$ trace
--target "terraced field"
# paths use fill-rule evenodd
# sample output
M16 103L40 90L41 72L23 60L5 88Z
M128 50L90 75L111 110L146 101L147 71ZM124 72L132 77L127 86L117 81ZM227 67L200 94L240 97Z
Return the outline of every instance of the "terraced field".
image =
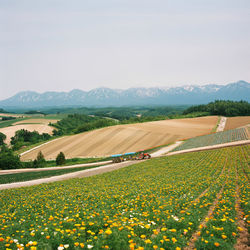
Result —
M231 142L237 141L246 140L250 139L248 129L248 128L243 127L245 128L241 128L220 132L208 135L192 138L184 142L184 143L172 150L173 152L183 150L195 148L221 144Z
M246 227L249 222L249 194L247 190L249 182L247 173L250 150L250 146L242 146L210 151L199 152L150 160L116 171L92 177L11 190L4 190L0 192L1 201L0 206L0 249L8 248L13 249L119 249L179 249L195 247L199 249L231 249L241 247L245 250L247 242L244 236L248 235Z
M71 136L64 137L55 141L52 141L48 144L42 146L26 154L22 155L22 160L27 160L36 158L38 152L41 150L46 159L55 159L57 155L60 151L64 152L67 158L79 157L108 156L114 154L122 153L155 147L173 142L177 140L190 138L196 136L210 133L215 126L218 120L218 116L212 116L208 117L194 118L186 119L168 120L152 122L113 126Z

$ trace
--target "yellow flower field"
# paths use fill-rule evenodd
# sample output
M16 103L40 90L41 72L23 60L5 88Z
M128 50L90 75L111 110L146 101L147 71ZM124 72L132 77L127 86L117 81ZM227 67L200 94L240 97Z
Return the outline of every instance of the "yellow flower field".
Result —
M24 188L0 191L0 249L182 249L189 244L193 234L197 232L198 238L194 245L200 250L207 246L211 249L229 249L233 247L240 232L235 218L237 213L236 205L236 189L240 190L237 194L240 195L240 205L244 212L244 217L247 224L247 213L249 209L247 186L247 171L250 146L243 146L216 150L206 151L153 159L115 171L96 176L80 179L76 179ZM210 217L205 218L213 204L214 208ZM203 227L202 220L206 222ZM219 199L217 193L221 193Z

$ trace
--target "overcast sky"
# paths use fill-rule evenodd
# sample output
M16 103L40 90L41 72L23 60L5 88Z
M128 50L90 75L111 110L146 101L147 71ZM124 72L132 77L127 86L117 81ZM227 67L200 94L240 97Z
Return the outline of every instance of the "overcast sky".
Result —
M68 91L76 88L84 90L88 90L103 86L113 88L146 87L163 87L191 84L203 84L214 83L223 84L240 80L250 81L250 0L244 0L74 0L0 0L0 100L8 98L20 91L31 90L40 92L51 91Z

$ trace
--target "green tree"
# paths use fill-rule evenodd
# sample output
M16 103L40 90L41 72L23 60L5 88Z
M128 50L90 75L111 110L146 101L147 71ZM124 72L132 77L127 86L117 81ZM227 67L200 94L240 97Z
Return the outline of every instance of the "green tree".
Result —
M61 165L65 164L66 161L65 156L63 152L61 152L57 155L56 160L56 165Z
M0 146L3 145L6 138L6 135L0 132Z
M46 162L45 158L44 157L44 156L41 151L39 151L37 157L34 161L33 164L35 168L40 168L45 166Z
M20 160L19 156L14 155L13 151L10 149L8 149L4 144L1 148L0 155L0 169L17 169L22 167L22 164Z

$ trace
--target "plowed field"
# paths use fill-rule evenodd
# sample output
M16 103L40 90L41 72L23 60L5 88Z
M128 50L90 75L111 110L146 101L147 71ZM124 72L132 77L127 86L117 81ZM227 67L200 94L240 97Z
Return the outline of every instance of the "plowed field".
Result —
M233 129L244 126L250 124L250 116L243 116L239 117L233 117L227 118L226 125L224 130L228 130Z
M41 150L46 159L54 159L60 151L64 152L67 158L79 157L102 156L107 156L112 154L130 152L166 144L176 141L210 133L215 126L218 120L218 116L209 116L211 117L192 118L184 119L168 120L135 124L121 125L110 127L100 129L71 136L64 137L51 142L23 155L22 160L34 159L39 151Z
M7 137L5 142L8 144L10 143L11 137L13 137L14 136L16 131L23 129L25 129L29 131L38 131L41 135L41 133L45 133L52 134L52 132L54 128L48 125L50 121L51 123L56 122L56 120L38 119L28 119L26 120L20 121L15 123L15 125L3 128L0 128L0 132L4 133L6 136Z

